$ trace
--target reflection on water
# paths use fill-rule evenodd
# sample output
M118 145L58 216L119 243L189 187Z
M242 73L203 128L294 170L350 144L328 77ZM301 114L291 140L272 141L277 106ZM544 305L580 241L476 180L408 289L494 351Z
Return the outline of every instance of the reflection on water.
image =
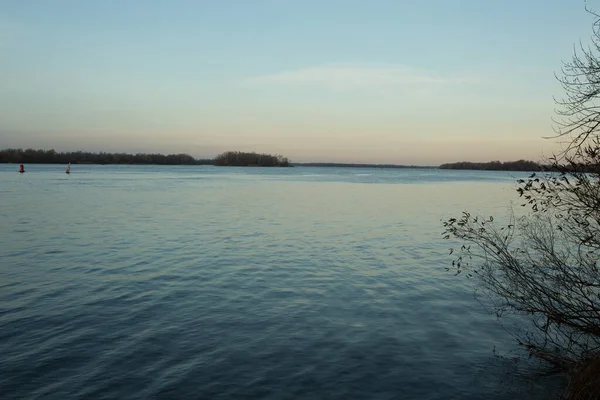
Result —
M65 176L63 166L30 165L22 176L9 164L0 166L0 352L0 392L6 398L324 398L507 399L524 392L527 398L547 398L546 382L537 377L539 370L522 361L518 368L493 356L494 347L505 352L515 348L512 338L473 300L471 283L443 271L448 264L448 243L440 239L441 219L468 210L497 215L505 214L514 195L516 173L299 167L287 169L131 166L72 166L71 175Z

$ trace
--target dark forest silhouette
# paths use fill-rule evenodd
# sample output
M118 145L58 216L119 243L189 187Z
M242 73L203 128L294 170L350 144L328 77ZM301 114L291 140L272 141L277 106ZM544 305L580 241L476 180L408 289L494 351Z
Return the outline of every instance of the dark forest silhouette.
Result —
M278 155L261 154L252 152L239 152L229 151L231 152L226 152L219 155L213 160L215 166L243 166L280 167L287 167L291 166L288 158Z
M15 149L0 150L0 163L9 163L32 164L36 163L51 164L125 164L160 165L206 165L229 166L261 166L265 167L276 166L291 166L289 160L285 157L278 155L273 155L244 152L226 152L213 159L197 159L187 154L171 154L167 155L139 153L135 154L119 153L108 153L104 152L96 153L79 151L71 152L56 152L55 150Z
M0 163L24 163L31 164L35 163L54 164L65 164L69 163L76 164L145 164L168 165L208 165L212 164L212 160L197 159L187 154L171 154L167 155L159 154L146 154L142 153L134 154L101 152L97 153L79 151L71 152L56 152L55 150L15 149L5 149L0 151Z
M448 163L440 165L439 169L478 170L486 170L509 171L540 171L546 169L544 166L532 161L522 160L503 162L498 161L484 162L470 162L464 161L462 162Z

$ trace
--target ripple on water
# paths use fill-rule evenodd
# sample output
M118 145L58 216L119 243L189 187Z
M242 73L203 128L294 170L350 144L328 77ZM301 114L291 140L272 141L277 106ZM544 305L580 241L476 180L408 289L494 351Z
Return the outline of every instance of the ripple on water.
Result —
M447 243L439 240L439 218L467 207L483 208L503 197L506 178L490 175L410 175L408 171L369 170L356 176L334 169L311 169L312 177L300 168L285 172L203 169L82 166L87 174L59 182L44 180L53 170L30 174L26 185L13 184L15 177L0 169L3 208L0 221L0 393L7 398L200 398L213 399L248 398L509 399L520 391L532 398L546 398L543 387L526 390L540 380L527 368L511 368L511 363L492 357L492 348L512 348L512 339L474 302L470 285L443 272L448 262ZM447 181L463 181L459 190L451 190Z

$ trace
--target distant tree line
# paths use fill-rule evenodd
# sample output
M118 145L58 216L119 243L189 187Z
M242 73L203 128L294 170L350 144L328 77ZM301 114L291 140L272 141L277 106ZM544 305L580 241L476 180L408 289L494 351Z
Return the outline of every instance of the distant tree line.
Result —
M506 162L494 161L482 163L472 162L465 162L467 161L452 163L448 163L440 165L440 169L476 170L485 170L508 171L539 171L547 169L546 167L535 162L524 160L520 160L516 161L512 161Z
M265 154L234 152L226 152L213 159L197 159L187 154L151 154L139 153L135 154L119 153L108 153L104 152L96 153L79 151L73 152L58 152L54 150L16 149L5 149L0 151L0 163L8 163L31 164L35 163L52 164L141 164L164 165L193 165L244 166L290 166L289 160L283 156L277 155L276 156Z
M250 166L273 167L287 167L291 166L288 158L278 155L261 154L253 152L245 152L229 151L219 155L213 160L215 166Z

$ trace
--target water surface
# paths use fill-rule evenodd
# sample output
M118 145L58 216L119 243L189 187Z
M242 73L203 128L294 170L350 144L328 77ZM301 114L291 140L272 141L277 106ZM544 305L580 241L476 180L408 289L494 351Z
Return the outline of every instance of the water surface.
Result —
M504 215L515 196L514 181L525 174L503 172L301 167L284 169L142 166L103 166L73 165L71 175L64 174L64 166L28 165L25 174L17 174L15 165L0 165L0 391L2 398L136 398L230 399L235 398L404 399L547 398L548 393L536 370L493 356L492 349L513 350L515 341L473 300L473 285L444 271L451 261L447 242L441 240L441 219L466 211Z

